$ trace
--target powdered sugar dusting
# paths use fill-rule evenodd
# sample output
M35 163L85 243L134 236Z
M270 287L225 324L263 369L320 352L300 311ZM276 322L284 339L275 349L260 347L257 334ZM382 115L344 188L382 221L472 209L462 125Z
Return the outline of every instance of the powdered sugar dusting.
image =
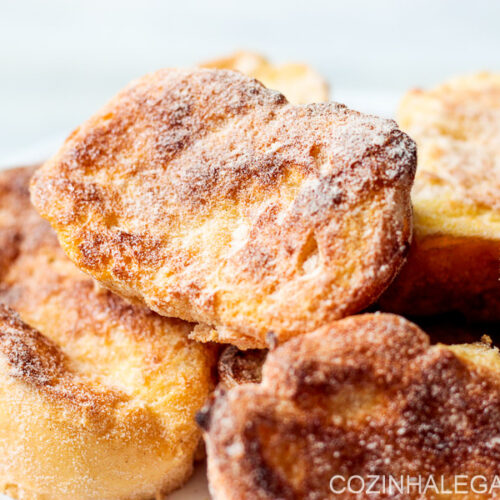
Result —
M0 387L0 490L20 498L67 498L152 497L161 491L169 491L182 483L190 473L200 434L194 421L194 415L212 388L211 368L214 361L207 347L186 338L194 326L179 320L164 318L139 305L132 305L107 290L100 289L92 279L78 270L65 255L49 225L36 212L30 204L28 186L34 168L20 168L0 172ZM133 247L135 240L123 235L123 240ZM97 192L89 188L85 191L90 194L95 198Z
M419 167L415 189L416 196L422 195L425 200L427 186L434 186L443 193L467 205L473 204L500 212L500 75L484 73L457 78L429 91L413 91L405 99L399 113L404 126L419 145Z
M429 339L419 328L401 317L384 314L366 314L343 319L316 331L293 339L270 352L264 366L262 383L241 385L226 392L218 392L204 410L210 487L215 497L226 491L241 498L258 496L262 499L291 498L324 499L330 496L330 479L337 474L344 477L361 476L367 483L373 475L398 477L402 475L441 476L450 480L459 473L468 476L482 475L491 483L497 474L500 461L500 357L497 351L474 345L455 346L429 345ZM234 455L232 442L244 447L245 454ZM474 357L476 349L482 349L482 356Z
M134 82L84 125L34 177L33 202L60 232L63 244L82 269L129 298L142 300L160 314L208 324L220 330L236 332L228 340L249 347L263 347L268 330L284 338L366 307L382 292L399 268L410 236L410 191L415 170L415 145L392 121L358 113L336 103L291 106L281 94L264 88L259 82L230 71L196 70L163 70ZM388 228L361 242L360 235L366 225Z

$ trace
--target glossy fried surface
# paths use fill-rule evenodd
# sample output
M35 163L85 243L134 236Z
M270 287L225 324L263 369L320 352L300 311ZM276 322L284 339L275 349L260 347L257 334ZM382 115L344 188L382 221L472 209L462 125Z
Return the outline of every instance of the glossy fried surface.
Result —
M260 54L248 51L239 51L227 56L201 64L201 67L226 70L238 71L258 80L268 88L277 90L284 94L292 104L304 104L327 101L329 96L328 86L323 77L307 64L297 63L273 64Z
M446 346L429 344L428 336L416 326L401 317L385 314L367 314L344 319L306 335L295 338L271 351L264 366L262 383L242 385L227 391L219 391L197 419L205 429L210 487L214 500L251 499L322 499L331 497L330 480L335 474L345 477L360 475L368 481L369 475L392 476L444 476L446 485L456 474L485 476L491 485L500 465L500 356L497 350L480 344ZM390 498L420 498L416 489L413 495L394 495ZM367 498L351 494L345 492L342 498Z
M415 216L414 241L408 257L408 262L382 302L386 309L407 314L433 314L452 310L462 311L475 318L500 321L500 74L479 73L475 75L459 77L428 91L416 90L408 93L401 103L398 119L401 126L418 144L418 168L412 195Z
M291 106L282 95L239 73L204 69L190 70L165 69L136 80L68 138L61 150L36 173L32 185L32 199L39 212L52 223L67 254L80 268L117 293L146 305L158 313L208 325L194 330L193 338L234 344L246 348L265 347L267 335L271 330L280 341L360 310L377 300L403 263L411 232L411 211L409 195L415 168L415 145L392 121L364 115L336 103Z
M110 292L102 289L74 266L64 254L50 225L30 206L28 184L34 169L26 168L0 172L0 305L0 313L0 483L0 490L15 498L45 499L138 499L157 498L182 484L191 473L194 455L200 436L193 418L212 388L212 356L207 348L187 339L193 326L179 320L163 318L140 306L132 306Z

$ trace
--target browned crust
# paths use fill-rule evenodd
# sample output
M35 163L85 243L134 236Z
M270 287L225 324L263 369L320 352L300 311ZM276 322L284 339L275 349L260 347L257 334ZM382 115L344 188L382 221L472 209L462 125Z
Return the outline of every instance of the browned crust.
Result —
M249 384L218 392L199 418L206 434L210 486L214 500L252 498L257 500L330 498L329 483L332 476L373 475L442 475L450 479L456 474L473 475L482 474L492 481L500 464L500 361L498 353L483 351L474 363L444 345L430 346L427 336L414 325L400 317L384 314L352 316L310 334L293 339L270 353L264 367L262 385ZM358 498L348 494L341 498Z
M38 332L22 322L18 314L6 306L0 303L0 349L12 367L14 376L18 377L24 380L30 380L36 386L50 385L60 377L66 368L66 360L64 355L57 346Z
M95 335L105 334L109 329L124 327L127 333L139 339L156 336L162 328L179 330L186 338L194 326L179 320L162 318L145 307L133 305L104 289L75 267L64 254L50 225L39 216L31 205L29 195L29 181L37 167L21 167L0 172L0 242L9 242L0 246L0 301L14 309L24 317L43 324L45 318L39 312L45 307L59 306L65 314L60 317L56 330L63 330L65 336L76 337L90 332ZM47 327L50 336L50 323Z
M469 237L458 237L440 234L421 236L416 233L406 263L393 283L380 299L381 309L405 315L431 315L449 311L461 312L471 319L500 322L500 241Z
M109 420L113 409L118 403L128 400L125 394L110 389L102 391L92 387L73 373L70 368L67 357L58 346L45 336L22 321L17 313L3 304L0 304L0 352L10 364L10 376L32 386L43 393L54 402L65 403L84 412L95 421L101 419Z
M66 345L69 351L80 336L100 337L109 336L117 332L138 342L151 342L151 348L165 349L163 341L156 346L162 335L172 332L172 340L181 349L196 345L187 339L194 325L175 319L164 318L139 305L132 305L109 291L101 288L90 278L78 270L64 254L50 225L39 216L30 204L28 185L36 167L21 167L0 172L0 242L9 243L0 245L0 304L3 308L0 315L5 325L11 325L12 336L4 333L4 354L12 360L25 358L24 353L32 352L31 358L40 369L32 372L18 365L18 376L25 375L24 381L40 387L47 385L37 382L42 379L52 380L58 363L64 364L65 357L57 344ZM164 353L152 351L150 360L152 370ZM207 360L214 358L210 347L195 346L192 351L206 350ZM27 323L36 325L44 334L24 324L16 313L20 314ZM12 353L6 350L7 345L12 346ZM18 340L24 338L23 342L14 341L17 335ZM35 377L30 379L31 372Z
M479 73L455 78L432 89L409 91L402 100L398 114L398 122L417 142L419 154L418 168L412 194L415 214L413 242L408 261L394 283L383 297L381 303L384 309L395 313L426 315L451 311L462 311L468 318L500 322L500 73Z
M76 268L63 252L50 225L40 217L30 204L28 185L35 168L17 168L0 173L0 405L15 413L16 421L10 422L4 413L0 418L0 490L16 491L16 495L35 499L50 498L90 497L151 498L179 487L189 476L200 434L193 417L213 387L214 354L210 346L194 343L188 337L194 325L175 319L164 318L142 306L131 304L99 286L89 277ZM44 442L44 449L38 449L38 442Z
M358 113L336 103L293 106L278 92L268 90L256 81L231 71L164 69L131 84L69 137L59 153L35 175L32 186L33 203L55 228L66 252L77 265L117 293L136 301L143 302L158 313L207 324L215 328L211 339L247 347L264 347L267 333L272 330L279 340L313 329L326 322L357 312L375 301L393 278L403 262L411 234L411 210L409 194L415 171L416 145L393 122Z
M267 356L267 350L263 349L256 349L240 350L234 346L226 346L223 350L218 361L217 368L220 386L228 389L246 383L260 383L262 374L262 367Z

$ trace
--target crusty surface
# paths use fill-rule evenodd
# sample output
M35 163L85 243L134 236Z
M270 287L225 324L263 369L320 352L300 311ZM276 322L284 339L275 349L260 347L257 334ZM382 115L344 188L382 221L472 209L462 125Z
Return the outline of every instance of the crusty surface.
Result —
M256 349L240 350L234 346L226 346L223 350L219 358L217 366L219 385L227 389L246 383L257 383L261 382L262 370L268 351L265 349Z
M262 383L242 385L227 391L219 391L197 419L205 429L210 487L214 500L326 499L335 496L329 491L330 479L335 475L349 477L360 474L368 483L370 475L389 476L444 476L446 485L456 475L484 475L491 485L500 465L500 356L497 350L481 345L430 346L428 338L417 326L400 317L387 314L367 314L340 320L311 333L291 340L270 353L264 366ZM410 495L388 494L385 498L435 498L430 490L422 497L414 487ZM356 496L347 492L340 498L369 498L366 493ZM474 498L457 494L454 498Z
M473 320L500 321L500 240L490 240L472 237L458 237L446 235L434 235L422 236L416 229L406 263L393 283L381 298L380 303L382 309L407 315L433 315L449 311L460 312Z
M292 104L304 104L327 101L329 97L328 85L322 76L307 64L297 63L273 64L260 54L248 51L238 51L228 56L200 64L201 67L226 70L238 71L258 80L268 88L277 90L284 94Z
M246 348L264 347L270 330L279 341L360 310L377 299L402 265L411 233L410 191L416 162L415 144L390 121L358 113L336 103L291 106L282 95L237 72L202 69L194 70L165 69L146 76L131 84L67 139L61 150L36 173L32 185L32 199L39 212L52 223L69 258L107 287L132 300L143 302L160 314L210 325L193 331L195 338L231 343Z
M19 312L20 316L4 305L0 306L0 474L0 490L15 498L43 500L66 499L143 499L157 497L181 485L191 473L193 458L200 435L193 418L211 390L212 356L207 348L187 339L193 326L179 320L163 318L140 306L132 306L110 292L102 289L74 266L64 254L50 225L30 206L28 186L33 168L0 172L0 304L7 304Z
M460 343L477 343L483 339L485 342L500 343L500 323L485 322L481 323L466 321L462 314L444 314L439 316L420 316L415 318L418 324L429 336L431 343L455 344ZM226 346L220 354L217 365L218 381L219 387L230 389L238 385L249 383L260 383L262 379L262 369L268 353L268 349L253 349L241 350L234 346Z
M406 314L432 314L449 310L461 310L471 316L488 320L500 320L500 74L483 73L454 79L428 91L416 90L408 93L402 101L399 112L399 123L418 144L418 168L412 195L414 207L414 242L406 265L383 302L385 308Z

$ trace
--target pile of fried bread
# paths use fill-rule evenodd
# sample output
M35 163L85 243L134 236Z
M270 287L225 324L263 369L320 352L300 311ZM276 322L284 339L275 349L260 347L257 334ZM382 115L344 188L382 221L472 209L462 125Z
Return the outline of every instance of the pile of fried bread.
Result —
M206 458L210 493L215 500L327 499L335 497L334 479L416 476L438 477L450 488L455 477L482 477L488 485L498 481L496 493L487 488L466 497L451 492L445 498L493 498L500 493L500 357L494 344L500 319L500 75L486 73L456 78L433 89L409 91L401 103L397 122L365 114L328 100L328 86L320 75L305 64L274 65L258 54L242 52L192 68L160 70L132 82L66 139L60 150L42 165L0 171L0 493L16 498L37 500L160 499L182 486L192 473L194 461ZM388 491L387 498L441 498L440 493L398 492ZM343 489L337 498L372 498L368 492Z

